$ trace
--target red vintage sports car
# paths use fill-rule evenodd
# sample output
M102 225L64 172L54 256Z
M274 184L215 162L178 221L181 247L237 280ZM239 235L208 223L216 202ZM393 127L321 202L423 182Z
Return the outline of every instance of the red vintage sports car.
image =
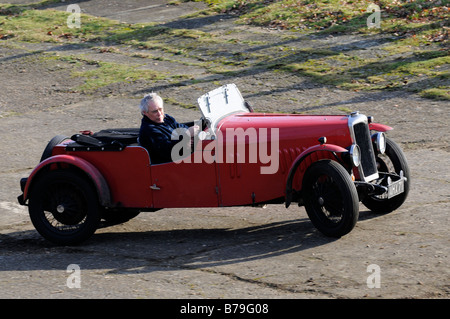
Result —
M19 203L28 206L31 220L34 226L43 237L57 244L68 245L80 243L92 236L98 227L127 221L143 211L155 211L163 208L248 206L278 203L287 207L294 202L304 206L313 225L326 236L339 237L351 232L358 219L360 201L373 212L389 213L401 206L407 197L410 184L410 170L400 147L384 134L393 128L373 122L373 118L354 112L349 115L311 115L254 113L233 83L209 92L198 99L202 115L201 120L202 130L194 139L193 145L180 141L172 150L172 163L153 164L147 150L139 145L138 128L103 130L95 133L85 132L68 137L56 136L49 142L42 155L41 161L28 177L20 180L22 194L18 197Z

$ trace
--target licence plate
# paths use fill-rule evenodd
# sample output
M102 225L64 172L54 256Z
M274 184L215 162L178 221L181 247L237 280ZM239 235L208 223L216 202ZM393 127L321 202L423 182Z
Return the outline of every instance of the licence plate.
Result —
M388 198L391 198L400 194L404 192L404 179L401 179L397 181L392 183L393 184L388 185Z

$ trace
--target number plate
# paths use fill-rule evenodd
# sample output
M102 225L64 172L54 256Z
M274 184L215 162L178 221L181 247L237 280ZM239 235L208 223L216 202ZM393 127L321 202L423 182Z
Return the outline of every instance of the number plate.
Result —
M403 178L399 180L395 182L394 182L388 186L388 198L391 198L400 194L404 192L404 180Z

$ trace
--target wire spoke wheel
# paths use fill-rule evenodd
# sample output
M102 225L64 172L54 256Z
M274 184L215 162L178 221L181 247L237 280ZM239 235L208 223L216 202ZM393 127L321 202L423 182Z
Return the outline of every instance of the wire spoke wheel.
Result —
M86 221L87 211L87 204L79 189L74 188L70 183L54 183L46 189L43 199L46 204L44 211L44 217L51 226L56 229L67 232L74 231L81 228Z
M303 181L303 191L305 208L311 221L316 228L327 236L335 237L339 237L344 235L351 231L355 225L359 215L359 202L356 189L349 175L343 167L335 161L328 160L324 160L312 164L305 174Z
M98 203L95 192L90 183L73 172L69 171L50 171L39 179L33 187L30 198L29 213L34 226L43 237L55 243L67 245L79 243L92 235L98 227L99 221L99 212Z
M319 176L315 183L312 185L312 189L317 200L313 204L317 211L322 211L323 215L323 221L331 223L338 223L342 219L344 206L343 199L336 183L331 176L323 175Z
M405 156L402 150L395 142L388 138L386 140L386 150L384 155L378 155L376 159L379 172L394 173L399 175L401 171L407 179L404 183L404 192L392 198L388 198L387 194L379 195L374 195L368 196L361 201L370 210L377 213L388 213L394 211L402 205L408 196L411 180L409 167Z

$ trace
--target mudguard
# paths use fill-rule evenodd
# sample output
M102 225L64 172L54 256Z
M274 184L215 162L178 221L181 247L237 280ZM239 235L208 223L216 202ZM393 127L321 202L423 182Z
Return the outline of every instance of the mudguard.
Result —
M380 132L386 132L392 130L393 130L393 128L389 126L383 124L375 123L370 123L369 125L369 129L372 130L374 130Z
M80 169L88 176L95 186L97 190L98 195L100 204L105 207L110 206L111 202L111 199L109 187L106 181L103 176L97 168L87 161L78 157L73 156L69 155L58 155L47 158L43 161L33 170L28 178L24 187L22 200L24 202L28 199L29 195L29 191L34 179L42 170L50 165L55 164L62 163L74 166Z
M322 144L320 145L316 145L309 148L304 151L299 155L297 157L294 161L290 168L286 182L286 194L285 205L287 209L292 201L292 185L295 173L302 162L311 154L315 152L325 151L335 153L341 153L348 152L348 150L342 147L332 144Z

